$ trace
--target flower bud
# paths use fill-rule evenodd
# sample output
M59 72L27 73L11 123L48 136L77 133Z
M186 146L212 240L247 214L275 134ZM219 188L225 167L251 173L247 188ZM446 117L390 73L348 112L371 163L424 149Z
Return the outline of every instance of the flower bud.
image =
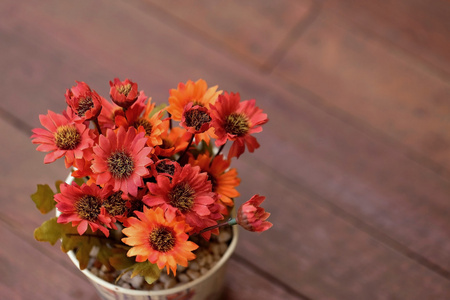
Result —
M258 206L265 200L265 196L254 195L252 198L242 205L240 207L238 210L236 219L237 223L245 229L250 231L257 232L262 232L272 227L273 224L265 220L270 216L271 213L265 212L264 208Z

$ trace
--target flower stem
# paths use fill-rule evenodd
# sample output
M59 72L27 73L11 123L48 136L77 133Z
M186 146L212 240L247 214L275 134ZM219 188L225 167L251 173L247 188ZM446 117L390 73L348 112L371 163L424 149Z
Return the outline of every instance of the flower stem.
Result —
M212 157L210 162L209 165L210 166L211 166L213 161L215 158L216 157L220 154L224 147L226 143L222 144L224 145L221 145L216 154Z
M187 146L183 152L178 159L177 162L180 162L181 160L184 156L188 150L192 143L194 139L195 135L196 134L191 134L191 138Z
M100 136L102 133L98 120L98 118L96 117L93 119L92 120L95 126L99 133Z
M202 230L197 234L199 234L215 229L221 227L229 225L228 226L236 225L237 223L237 222L235 218L231 218L225 222L214 225L206 228Z

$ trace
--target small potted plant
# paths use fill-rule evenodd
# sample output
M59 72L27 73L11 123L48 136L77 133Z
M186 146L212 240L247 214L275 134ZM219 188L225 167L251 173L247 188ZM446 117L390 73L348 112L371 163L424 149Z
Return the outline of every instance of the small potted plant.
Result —
M255 100L241 101L240 95L217 90L217 86L209 88L204 80L188 81L171 90L167 104L156 105L133 81L115 79L110 83L110 102L81 81L65 92L67 107L60 115L51 111L38 117L44 128L33 129L32 142L38 144L37 151L47 152L44 161L47 165L62 157L70 173L65 182L56 181L56 192L48 185L40 185L32 198L41 213L48 213L56 209L56 215L42 224L34 233L35 239L53 244L61 240L61 248L89 278L104 299L212 299L220 295L225 263L233 251L237 240L237 224L249 231L263 232L273 225L267 221L269 215L260 205L264 197L256 195L235 210L235 198L239 196L236 188L240 183L236 169L230 167L232 160L240 157L247 150L252 153L259 145L253 134L260 132L269 118L255 104ZM231 143L226 157L221 153L227 143Z

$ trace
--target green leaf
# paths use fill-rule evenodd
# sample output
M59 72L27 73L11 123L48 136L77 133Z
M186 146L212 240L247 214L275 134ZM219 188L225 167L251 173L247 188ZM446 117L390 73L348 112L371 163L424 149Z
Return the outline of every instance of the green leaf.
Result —
M54 197L54 193L51 188L47 184L43 185L42 184L38 184L36 193L35 193L31 195L31 199L35 202L36 206L39 210L41 213L45 214L53 210L55 206L56 203L53 197Z
M126 249L117 248L113 248L115 249L112 249L112 254L109 259L110 264L117 270L129 269L130 268L136 263L134 258L129 257L126 255L127 251Z
M57 194L61 192L60 190L60 186L63 182L64 184L64 181L59 180L55 182L55 183Z
M73 181L79 185L80 186L85 183L86 183L86 181L84 177L83 178L75 177Z
M144 262L135 263L131 268L133 271L131 277L132 278L136 276L136 275L140 275L144 277L144 278L148 284L151 284L159 278L160 276L161 271L156 264L150 263L148 260Z
M62 224L57 223L57 218L55 217L51 219L46 221L39 227L34 231L34 236L36 240L41 241L45 241L49 242L53 245L61 238L64 230Z
M160 112L160 111L166 107L166 105L167 104L163 103L157 106L149 113L148 118L150 118L155 114Z

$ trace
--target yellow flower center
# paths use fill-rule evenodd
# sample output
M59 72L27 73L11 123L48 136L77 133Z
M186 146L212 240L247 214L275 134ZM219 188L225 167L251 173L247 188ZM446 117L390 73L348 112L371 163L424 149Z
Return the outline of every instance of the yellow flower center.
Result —
M124 214L127 211L126 200L122 199L122 192L120 191L115 193L114 193L110 196L104 201L103 205L108 213L113 216L116 216Z
M152 132L152 124L147 120L143 118L139 118L134 124L134 128L138 129L140 125L141 126L145 129L146 135L150 136Z
M172 230L171 229L164 226L159 226L161 227L157 227L152 230L149 236L149 240L151 247L155 250L159 252L167 252L173 249L174 248L176 239L175 238Z
M132 159L128 154L123 151L118 151L113 153L108 157L107 162L109 171L115 179L120 179L127 178L133 173L134 169L134 163Z
M128 96L128 95L131 90L132 86L131 84L128 84L124 85L116 86L117 91L121 94L122 94L126 96Z
M85 195L82 197L76 202L75 207L77 214L83 219L90 221L95 221L100 213L101 204L100 203L100 199L94 196L90 195Z
M207 123L211 121L211 118L207 112L196 109L191 109L185 113L185 121L187 126L195 128L196 131L200 130L203 124Z
M89 98L81 98L78 103L78 107L76 112L78 116L83 117L87 111L94 107L94 104L91 97L87 97Z
M248 119L244 114L232 113L226 117L224 124L225 131L234 135L238 136L242 136L248 133L249 129L249 126Z
M176 184L169 193L168 197L172 206L178 209L182 212L190 211L194 203L194 199L195 191L189 184L183 182L179 182L181 183Z
M81 136L77 130L75 126L65 125L58 127L54 135L55 141L56 146L60 149L65 150L72 150L76 148L77 146L81 141Z

